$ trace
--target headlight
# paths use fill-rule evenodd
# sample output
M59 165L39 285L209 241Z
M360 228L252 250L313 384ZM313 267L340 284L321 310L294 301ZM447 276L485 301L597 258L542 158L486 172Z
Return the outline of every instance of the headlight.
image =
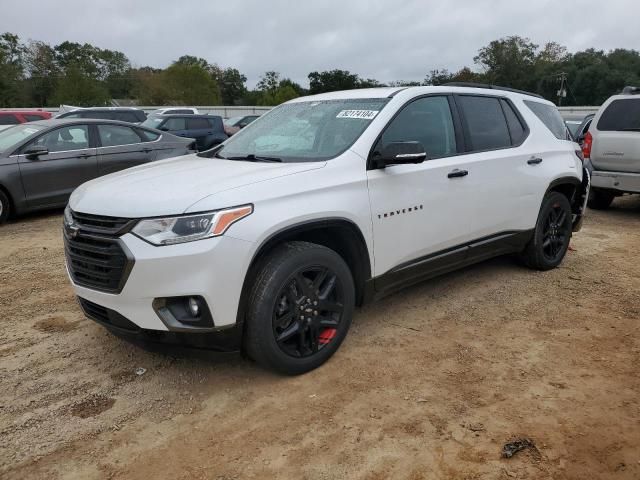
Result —
M154 245L168 245L193 241L223 235L232 224L249 215L253 212L252 204L213 212L190 215L142 220L133 228L132 233Z
M67 205L64 211L64 224L67 226L72 225L74 222L69 205Z

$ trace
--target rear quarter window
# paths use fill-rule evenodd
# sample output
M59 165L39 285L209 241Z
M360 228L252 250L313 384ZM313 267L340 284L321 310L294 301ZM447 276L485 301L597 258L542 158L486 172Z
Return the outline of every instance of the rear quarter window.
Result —
M640 131L640 99L620 99L612 101L606 108L599 119L597 126L597 130L602 131Z
M558 110L555 106L534 101L524 100L525 105L536 115L556 138L563 140L567 138L566 131L566 127Z

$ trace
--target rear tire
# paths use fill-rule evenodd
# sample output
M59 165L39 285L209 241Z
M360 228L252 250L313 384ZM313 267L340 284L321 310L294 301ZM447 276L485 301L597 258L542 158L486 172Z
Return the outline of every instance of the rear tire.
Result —
M528 267L539 270L549 270L558 266L563 260L569 245L572 233L572 213L569 201L563 194L556 192L550 192L544 197L539 214L533 237L521 255L523 261Z
M343 259L331 249L311 243L295 241L286 243L272 251L263 262L251 291L246 319L245 348L248 356L263 366L291 375L302 374L320 366L332 356L345 338L350 326L355 304L355 290L351 272Z
M589 194L588 203L589 208L594 209L600 210L609 208L615 196L612 192L592 187Z
M10 212L10 204L9 200L7 196L4 192L0 190L0 224L3 224L9 218Z

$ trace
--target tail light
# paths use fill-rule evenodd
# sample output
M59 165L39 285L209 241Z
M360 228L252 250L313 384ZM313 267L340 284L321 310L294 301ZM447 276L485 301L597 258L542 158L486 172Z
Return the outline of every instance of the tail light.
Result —
M582 146L582 153L584 158L589 159L591 154L593 139L592 135L589 131L585 134Z

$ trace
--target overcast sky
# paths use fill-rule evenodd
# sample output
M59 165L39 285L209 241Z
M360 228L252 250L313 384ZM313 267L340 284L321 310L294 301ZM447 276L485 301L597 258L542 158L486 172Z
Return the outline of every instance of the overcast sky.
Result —
M457 70L465 65L473 66L473 58L478 49L492 40L511 35L525 36L539 44L555 40L573 51L594 47L607 50L618 47L640 49L640 35L638 29L625 21L626 12L637 11L637 0L583 0L579 2L551 0L443 0L439 1L403 0L154 0L150 1L134 0L0 0L0 32L9 31L17 34L23 39L41 40L54 45L66 40L91 44L124 52L135 66L165 67L183 54L195 55L224 67L234 66L248 77L248 86L253 87L263 71L274 70L306 86L309 71L339 68L384 82L395 80L422 80L431 69Z

